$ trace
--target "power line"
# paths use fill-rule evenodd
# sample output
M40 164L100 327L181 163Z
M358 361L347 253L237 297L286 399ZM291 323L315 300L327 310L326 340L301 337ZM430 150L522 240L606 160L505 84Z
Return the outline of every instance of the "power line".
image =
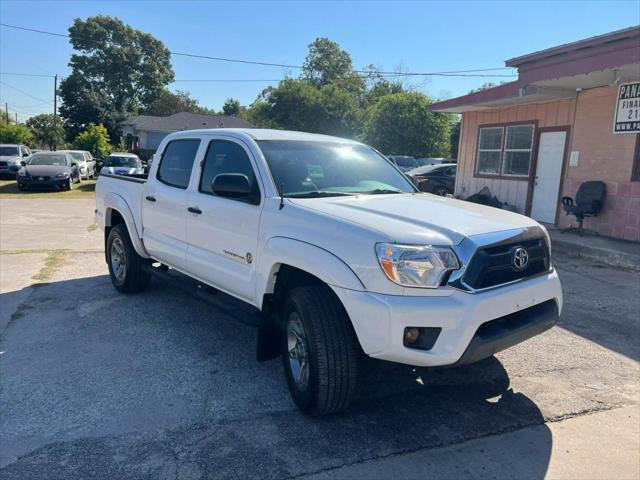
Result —
M36 100L38 100L49 104L53 104L53 102L32 95L18 88L8 84L6 82L0 81L0 85L1 84L27 96Z
M500 67L498 68L434 72L392 72L388 71L372 72L364 70L354 70L354 73L363 75L376 74L384 76L436 76L459 77L514 77L517 75L511 74L491 74L473 73L476 72L484 72L506 70L512 70L508 67ZM231 58L170 51L171 55L193 58L225 62L246 64L284 68L299 69L305 68L299 65L284 64ZM26 31L66 38L70 37L69 35L24 27L2 23L0 23L1 26Z
M55 76L56 75L37 74L27 73L7 72L0 72L0 75L18 76L37 77L54 78Z

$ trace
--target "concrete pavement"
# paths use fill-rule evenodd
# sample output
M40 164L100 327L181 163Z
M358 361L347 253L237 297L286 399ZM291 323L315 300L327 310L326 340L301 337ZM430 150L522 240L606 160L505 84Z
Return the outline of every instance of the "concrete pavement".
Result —
M8 318L0 339L0 477L10 479L48 478L289 478L294 477L347 478L393 477L484 478L637 478L639 393L640 279L636 272L606 268L563 255L554 258L564 286L565 308L558 327L481 363L458 369L419 369L369 360L362 361L357 400L349 411L336 417L310 419L298 413L289 398L280 362L255 362L255 330L183 293L156 282L143 295L119 296L110 284L101 248L101 233L93 228L93 206L81 200L20 200L9 207L4 199L0 204L0 304ZM37 210L42 223L21 218Z

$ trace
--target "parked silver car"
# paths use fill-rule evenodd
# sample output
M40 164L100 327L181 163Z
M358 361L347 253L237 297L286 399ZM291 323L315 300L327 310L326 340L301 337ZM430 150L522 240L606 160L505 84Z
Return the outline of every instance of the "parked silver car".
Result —
M0 177L10 177L15 179L17 173L21 167L21 161L31 155L31 151L26 145L18 144L0 144Z
M96 174L96 162L93 158L90 152L81 150L63 150L60 152L68 153L73 159L77 164L80 174L81 178L86 179L95 178Z

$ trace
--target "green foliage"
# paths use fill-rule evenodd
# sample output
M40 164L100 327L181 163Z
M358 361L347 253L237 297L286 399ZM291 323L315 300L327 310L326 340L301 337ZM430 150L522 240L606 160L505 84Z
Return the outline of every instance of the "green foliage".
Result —
M95 125L97 124L90 123L85 130L79 133L73 142L73 148L80 150L88 150L96 158L102 159L108 156L113 150L110 144L110 139L106 128L101 124Z
M32 131L36 143L41 146L46 146L53 150L64 143L65 132L63 122L58 116L51 114L40 114L29 118L26 122L26 126Z
M118 123L152 104L162 95L164 87L174 79L169 50L158 40L149 34L134 29L113 17L99 15L82 20L77 18L69 29L71 43L75 51L69 63L73 73L60 84L60 91L63 102L59 112L65 121L70 138L74 138L87 122L99 122L105 125L110 133L115 136L118 130Z
M262 96L252 107L253 114L249 117L257 126L278 128L351 137L357 133L358 106L355 97L345 90L336 85L329 84L319 88L306 79L288 79L281 82L278 87L267 89Z
M222 114L228 116L238 116L241 112L242 107L239 100L231 98L227 98L222 108Z
M202 107L196 99L192 98L188 92L180 91L179 90L174 93L165 88L161 92L157 100L142 112L146 115L163 116L168 116L176 113L183 112L200 113L209 114L214 113L212 110Z
M363 132L365 141L384 153L391 154L405 154L419 156L431 156L440 157L449 155L450 145L451 115L432 112L426 109L431 100L423 94L415 92L409 93L393 93L381 97L368 110Z
M29 146L33 143L33 137L32 133L28 128L21 124L11 123L8 124L4 123L0 125L0 143L18 143L25 144Z
M454 159L458 158L458 152L460 136L461 123L459 119L452 124L450 139L451 146L450 151L450 157Z
M335 42L323 37L319 37L314 42L309 45L309 52L303 65L303 75L316 86L326 85L334 81L351 76L353 72L352 60L349 54L345 51Z

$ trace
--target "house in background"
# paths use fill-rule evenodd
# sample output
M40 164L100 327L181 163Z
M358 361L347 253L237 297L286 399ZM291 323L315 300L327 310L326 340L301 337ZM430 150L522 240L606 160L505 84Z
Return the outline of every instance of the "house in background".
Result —
M575 218L568 216L562 211L561 198L566 195L574 198L579 186L586 180L600 180L606 183L607 193L603 210L595 217L588 218L583 225L604 235L638 241L640 235L640 27L634 27L544 50L508 60L505 65L518 69L518 79L514 82L429 105L432 111L460 113L462 117L455 195L465 198L487 186L498 199L516 206L517 210L540 221L564 227L575 222Z
M146 159L152 156L163 139L170 133L185 130L220 128L253 128L252 124L242 119L231 116L200 114L185 112L181 112L168 116L158 116L140 115L120 123L127 148L131 151L136 152L141 158Z

